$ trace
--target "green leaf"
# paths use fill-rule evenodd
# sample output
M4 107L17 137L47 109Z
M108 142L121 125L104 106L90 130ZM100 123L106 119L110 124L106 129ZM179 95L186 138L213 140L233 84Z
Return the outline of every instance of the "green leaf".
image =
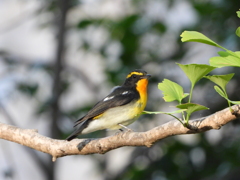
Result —
M240 58L240 51L235 51L236 56Z
M240 18L240 11L235 12L237 13L238 18Z
M226 94L223 90L218 87L220 86L214 86L214 88L216 91L216 93L217 91L219 95L226 99L228 99L227 95Z
M186 110L187 116L186 120L188 123L189 118L192 113L197 111L209 109L210 108L205 107L205 106L193 103L184 103L186 104L182 104L175 107L182 109L188 109Z
M236 30L236 32L235 32L238 37L240 37L240 28L239 26Z
M163 112L159 111L157 112L143 111L142 114L172 114L181 113L187 110L185 109L179 109L181 110L177 110L172 112Z
M163 99L167 102L171 102L175 100L177 100L180 104L182 100L182 99L188 96L188 94L183 92L183 88L178 84L174 82L167 79L164 79L161 84L160 82L158 85L158 87L162 92L163 90L163 95L164 95Z
M175 107L182 109L188 109L185 111L189 114L193 114L192 113L197 111L209 109L210 108L205 107L205 106L193 103L186 103L184 104L178 105Z
M184 42L198 42L214 46L224 49L225 49L225 48L221 46L207 37L201 33L194 31L184 31L180 36L182 37L181 41Z
M223 67L229 66L240 67L240 56L239 58L240 53L238 52L229 52L231 51L224 52L220 51L219 54L222 57L214 57L210 58L210 65L213 66L220 68Z
M220 51L218 52L219 56L224 57L232 56L238 58L240 57L239 55L239 51L234 52L229 50L225 51Z
M204 76L204 78L206 78L218 85L225 91L226 91L226 86L230 80L231 80L234 75L234 73L230 73L232 74L220 75Z
M193 87L202 77L206 75L210 72L216 68L216 67L211 66L202 64L190 64L184 65L177 63L180 67L185 73L190 80L192 84Z
M226 99L227 99L228 99L228 96L226 90L226 86L228 83L232 78L234 74L233 72L232 74L222 75L218 75L208 76L204 77L207 78L218 85L218 86L214 86L215 90L223 97ZM231 106L230 102L231 101L227 100L228 102L229 107ZM218 87L219 86L221 87L221 89Z
M227 101L232 103L233 104L240 104L240 101L233 101L229 99L228 98L227 96L222 89L221 90L218 86L214 86L214 88L218 93L218 94L227 100Z
M240 101L232 101L228 99L227 100L233 104L240 104Z

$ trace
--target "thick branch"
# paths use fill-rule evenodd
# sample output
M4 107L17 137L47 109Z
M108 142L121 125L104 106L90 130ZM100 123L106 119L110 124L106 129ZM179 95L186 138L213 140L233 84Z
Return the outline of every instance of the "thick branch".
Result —
M230 112L229 107L223 110L215 113L205 118L190 121L191 129L184 127L181 123L176 120L171 121L162 125L145 132L125 132L114 135L109 137L98 139L76 139L71 141L61 140L52 139L41 135L37 133L37 130L26 129L22 129L17 127L0 123L0 138L21 144L29 147L39 151L47 153L53 156L54 162L58 157L62 157L68 155L75 155L79 154L83 155L97 153L105 153L111 150L124 146L145 146L150 147L154 143L164 138L175 135L186 134L192 134L197 133L204 132L211 129L220 129L224 125L233 120L237 119L237 115L240 113L239 106L236 105L232 107L235 112L234 114Z

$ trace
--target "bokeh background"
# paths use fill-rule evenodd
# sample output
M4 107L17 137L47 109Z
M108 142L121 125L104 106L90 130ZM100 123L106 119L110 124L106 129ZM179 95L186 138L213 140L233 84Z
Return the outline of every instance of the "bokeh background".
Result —
M217 55L219 49L207 45L195 43L181 43L180 34L185 30L192 30L201 32L228 49L235 51L240 49L240 40L235 34L235 30L240 24L235 12L240 8L240 1L234 0L98 0L0 0L0 121L23 128L31 128L38 129L39 133L52 138L65 139L72 131L73 122L82 116L95 103L107 94L113 86L122 84L127 73L135 69L142 68L152 75L149 86L149 101L146 109L150 111L172 111L174 103L164 103L161 92L157 89L157 84L166 78L181 84L184 88L185 92L189 92L190 84L189 80L175 63L187 64L191 63L208 64L209 58ZM188 179L201 180L235 180L240 179L240 152L239 135L240 129L239 122L235 121L228 124L218 131L214 130L200 134L169 137L158 142L151 148L141 147L124 147L107 153L103 155L71 156L61 158L53 163L50 156L11 142L0 140L0 180L63 180L67 179L76 180L82 179L95 180L176 180L184 180ZM210 110L197 113L191 118L206 116L227 107L227 103L214 91L212 83L206 80L201 80L196 87L192 101L207 106ZM165 115L145 115L129 127L137 131L146 131L172 119ZM234 79L228 84L229 99L240 100L239 85L240 72L238 68L229 67L215 70L213 74L220 74L235 73ZM82 138L96 137L100 138L114 134L117 131L101 131L82 136Z

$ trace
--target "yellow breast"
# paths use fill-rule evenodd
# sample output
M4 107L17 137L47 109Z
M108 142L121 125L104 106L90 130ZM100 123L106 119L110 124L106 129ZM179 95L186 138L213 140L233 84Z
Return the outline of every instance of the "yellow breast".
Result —
M147 101L147 90L148 80L146 79L142 79L138 81L136 88L139 93L140 96L139 100L130 103L126 105L113 108L112 108L108 110L104 113L98 116L90 123L88 127L83 130L82 133L83 134L103 129L118 129L122 128L119 124L125 125L126 126L132 123L140 116L146 105Z

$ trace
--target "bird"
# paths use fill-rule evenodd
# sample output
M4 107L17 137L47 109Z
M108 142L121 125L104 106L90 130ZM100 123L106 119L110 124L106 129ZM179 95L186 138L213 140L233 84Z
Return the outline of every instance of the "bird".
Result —
M94 105L87 113L87 114L75 122L75 131L71 135L66 138L67 141L70 141L76 137L81 134L85 134L100 130L106 129L115 130L124 128L130 130L127 126L134 122L141 114L145 107L147 103L147 94L148 80L152 76L145 71L140 69L135 69L137 70L132 71L127 75L124 83L120 86L114 87L110 94L105 97Z

